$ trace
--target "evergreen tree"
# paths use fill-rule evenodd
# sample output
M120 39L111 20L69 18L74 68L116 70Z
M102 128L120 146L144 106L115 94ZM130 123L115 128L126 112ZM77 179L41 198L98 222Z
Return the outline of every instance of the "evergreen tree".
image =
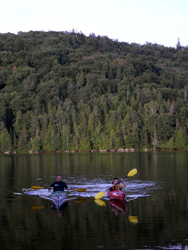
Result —
M27 152L28 146L27 148L28 144L28 137L27 130L24 122L22 128L20 135L18 139L18 151L21 152Z
M62 148L60 148L64 151L65 150L69 150L73 147L71 145L72 139L72 134L71 136L70 126L66 125L64 125L61 131L61 138Z
M174 147L174 141L173 137L171 137L166 146L167 149L173 149Z
M12 150L12 143L10 135L2 122L0 124L0 152L8 152L6 151L11 152Z
M42 143L40 138L38 137L36 137L32 139L30 145L31 145L30 148L31 151L41 151L42 147Z
M182 128L178 130L177 133L175 140L174 147L178 149L182 149L185 148L186 142L184 138L184 132Z
M54 151L60 148L58 137L55 133L55 130L52 124L52 122L51 120L48 126L47 132L44 138L43 147L44 151Z
M78 149L79 151L80 144L79 146L80 137L80 133L79 128L76 122L74 122L73 129L74 129L73 132L73 140L72 141L73 145L73 149L77 151Z
M100 122L99 123L94 132L91 136L91 140L93 147L93 149L97 150L102 149L103 149L103 137L102 126Z
M115 131L112 129L111 131L109 140L110 140L109 144L109 148L107 149L113 149L114 150L118 148L117 145L117 141L116 137L117 139Z
M83 151L87 151L91 150L91 148L89 138L88 136L81 135L81 137L79 141L79 150Z

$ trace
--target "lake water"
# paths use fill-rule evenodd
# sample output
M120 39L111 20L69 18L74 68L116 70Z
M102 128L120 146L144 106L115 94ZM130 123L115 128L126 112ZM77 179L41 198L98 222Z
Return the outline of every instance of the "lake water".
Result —
M45 250L51 249L66 250L79 250L102 249L108 250L133 249L188 249L188 156L187 152L131 152L127 153L70 153L26 155L0 155L0 244L1 249L14 250L30 249ZM110 202L106 194L101 200L97 201L93 198L98 192L106 190L110 185L114 177L123 178L132 168L137 168L138 175L126 179L127 186L125 190L127 194L126 203ZM47 187L54 181L56 173L61 175L70 188L86 188L86 192L66 191L66 200L59 209L51 199L51 194L48 189L32 190L31 185Z

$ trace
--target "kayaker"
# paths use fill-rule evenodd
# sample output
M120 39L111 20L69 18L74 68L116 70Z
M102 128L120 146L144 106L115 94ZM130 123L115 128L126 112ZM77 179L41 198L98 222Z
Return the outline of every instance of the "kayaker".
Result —
M127 187L127 185L124 181L123 179L119 179L121 180L119 181L117 177L116 176L113 180L112 185L110 189L110 191L118 190L122 190L126 185ZM123 184L120 184L120 182L121 181Z
M53 182L48 189L53 189L55 191L64 191L64 189L70 190L70 189L65 182L62 181L62 179L61 175L56 175L56 181Z

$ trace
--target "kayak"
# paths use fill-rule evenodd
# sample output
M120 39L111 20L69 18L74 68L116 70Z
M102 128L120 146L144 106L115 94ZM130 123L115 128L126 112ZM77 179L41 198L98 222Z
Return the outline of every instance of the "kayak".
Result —
M114 199L121 200L122 201L126 199L126 193L120 190L116 190L112 191L108 191L107 193L110 199Z
M57 191L53 192L49 198L54 204L56 208L60 208L64 203L66 200L66 193L62 191Z
M63 191L54 191L51 195L51 197L58 197L56 196L66 197L66 193Z

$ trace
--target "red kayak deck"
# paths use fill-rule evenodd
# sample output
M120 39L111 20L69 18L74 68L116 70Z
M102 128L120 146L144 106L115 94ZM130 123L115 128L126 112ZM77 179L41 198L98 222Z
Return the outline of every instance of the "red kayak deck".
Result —
M114 199L121 200L122 201L126 199L126 193L120 190L116 190L112 191L108 191L107 193L110 199Z

